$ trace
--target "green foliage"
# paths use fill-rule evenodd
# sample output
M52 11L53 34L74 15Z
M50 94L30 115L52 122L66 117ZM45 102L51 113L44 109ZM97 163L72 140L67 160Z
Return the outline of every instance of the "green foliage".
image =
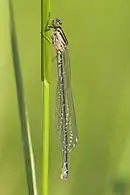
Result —
M32 146L32 142L30 132L30 126L28 114L28 111L25 103L24 96L23 82L22 77L20 63L19 53L18 49L16 32L15 25L13 9L12 2L13 1L9 0L9 4L10 28L10 35L12 54L13 64L15 80L16 85L16 89L18 104L18 108L20 121L21 127L21 140L23 144L23 150L25 162L26 178L27 179L28 193L30 195L37 195L37 188L36 179L35 168L33 151Z
M41 66L43 66L43 68L41 68L43 81L42 85L43 91L43 142L43 150L42 157L43 155L42 174L43 172L42 181L42 194L44 195L48 195L48 180L49 162L49 127L50 119L49 121L50 114L49 110L50 106L50 97L49 78L50 60L50 51L49 44L43 37L41 41L41 48L44 48L42 49L41 50ZM41 18L43 18L41 21L41 30L42 34L48 35L48 33L45 33L45 28L49 19L50 8L50 4L49 0L45 0L41 6Z

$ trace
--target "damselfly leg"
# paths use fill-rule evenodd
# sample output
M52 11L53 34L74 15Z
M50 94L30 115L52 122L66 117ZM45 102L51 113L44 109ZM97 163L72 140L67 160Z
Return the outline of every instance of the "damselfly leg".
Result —
M48 43L52 44L51 40L44 34L45 33L50 30L49 24L50 20L50 13L49 11L49 15L46 26L45 27L44 33L43 32L39 32L41 33L41 37L46 39L48 42Z
M47 22L45 29L45 33L46 32L50 30L49 26L50 18L50 11L49 14Z

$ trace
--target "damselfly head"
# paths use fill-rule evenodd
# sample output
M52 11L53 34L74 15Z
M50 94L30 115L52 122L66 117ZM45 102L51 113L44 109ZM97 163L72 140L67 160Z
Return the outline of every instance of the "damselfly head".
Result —
M48 27L56 29L57 28L61 26L62 25L62 21L60 19L57 18L53 19L50 26Z

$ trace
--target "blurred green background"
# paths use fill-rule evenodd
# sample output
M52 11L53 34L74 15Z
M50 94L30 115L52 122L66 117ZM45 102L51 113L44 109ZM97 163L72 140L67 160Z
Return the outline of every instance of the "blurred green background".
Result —
M129 10L130 2L121 0L119 1L106 0L80 1L60 1L56 0L51 2L51 18L58 17L63 19L63 25L69 41L69 50L71 59L72 79L72 86L76 111L79 140L77 147L70 155L70 166L69 179L65 181L60 180L61 162L60 143L55 128L55 103L56 69L55 65L51 63L51 74L50 78L51 94L50 137L50 154L49 177L49 195L117 195L130 195L130 132L130 66L130 27L129 20L130 14ZM21 139L20 124L18 113L16 90L12 60L9 33L9 23L8 0L1 0L0 3L0 195L27 195L27 188ZM42 88L40 76L40 1L22 0L24 1L13 0L14 11L22 72L25 96L29 114L34 153L35 157L38 188L39 194L41 194L42 138L41 116L42 112Z

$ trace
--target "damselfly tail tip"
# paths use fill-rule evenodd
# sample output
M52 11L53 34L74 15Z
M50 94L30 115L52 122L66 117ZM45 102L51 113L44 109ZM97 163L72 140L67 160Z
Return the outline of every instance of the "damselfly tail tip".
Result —
M66 163L64 163L62 168L61 177L62 181L64 178L65 180L68 179L68 164Z
M63 180L67 180L68 178L68 174L64 173L61 173L61 179Z

